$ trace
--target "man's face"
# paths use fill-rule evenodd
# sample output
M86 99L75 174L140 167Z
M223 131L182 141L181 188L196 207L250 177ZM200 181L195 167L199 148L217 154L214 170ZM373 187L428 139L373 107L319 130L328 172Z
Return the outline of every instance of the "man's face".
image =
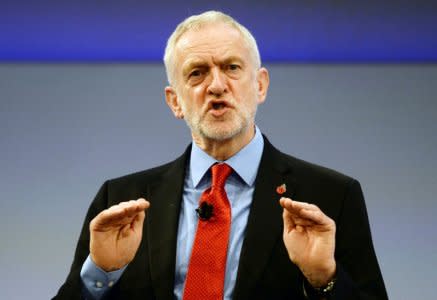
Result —
M256 69L250 52L239 31L225 24L218 23L208 25L198 30L190 30L181 36L176 45L174 55L174 76L175 86L166 88L167 99L176 116L185 119L192 132L194 138L206 139L220 141L247 135L250 129L253 129L257 105L264 101L268 84L268 75L265 69ZM267 81L267 83L260 82L260 78Z

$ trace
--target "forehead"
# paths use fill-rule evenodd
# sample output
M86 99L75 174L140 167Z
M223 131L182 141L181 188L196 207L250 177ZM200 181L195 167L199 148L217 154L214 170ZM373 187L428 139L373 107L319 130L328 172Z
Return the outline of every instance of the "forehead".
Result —
M240 31L230 25L221 23L214 23L205 25L198 29L192 29L184 33L177 42L175 49L175 62L177 67L193 60L223 60L229 57L238 57L243 60L247 60L249 56L249 51L244 39Z

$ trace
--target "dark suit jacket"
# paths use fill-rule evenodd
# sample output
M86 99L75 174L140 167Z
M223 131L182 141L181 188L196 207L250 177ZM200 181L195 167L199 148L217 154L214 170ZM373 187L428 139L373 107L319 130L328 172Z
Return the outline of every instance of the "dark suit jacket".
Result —
M282 239L283 224L282 217L282 209L278 202L280 197L276 192L276 187L284 183L287 187L286 196L299 201L314 203L337 223L335 255L338 267L336 288L333 299L387 299L384 284L373 248L367 214L360 186L356 180L328 169L308 163L280 152L266 140L257 179L245 237L242 248L234 294L234 299L303 299L303 276L297 267L290 261ZM151 206L147 213L141 244L135 258L129 265L119 281L112 289L108 299L173 299L173 292L177 228L184 178L184 171L188 162L191 146L185 153L174 161L159 167L107 181L103 185L89 208L78 243L70 273L66 281L59 291L55 299L80 299L81 291L80 269L89 252L89 222L101 211L122 201L144 197L150 201Z

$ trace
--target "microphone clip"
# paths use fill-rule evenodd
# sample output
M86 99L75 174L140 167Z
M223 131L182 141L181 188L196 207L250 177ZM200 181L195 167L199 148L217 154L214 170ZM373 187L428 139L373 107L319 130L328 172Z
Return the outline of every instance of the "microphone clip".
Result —
M212 217L213 213L213 205L205 201L204 200L196 210L195 208L195 210L197 214L200 219L206 221L210 219Z

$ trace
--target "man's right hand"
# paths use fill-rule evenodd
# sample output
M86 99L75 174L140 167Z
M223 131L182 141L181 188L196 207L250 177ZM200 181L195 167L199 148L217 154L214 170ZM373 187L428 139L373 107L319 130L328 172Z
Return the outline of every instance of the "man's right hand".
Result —
M149 208L150 203L141 197L141 199L122 202L107 209L98 214L90 223L90 252L91 258L96 265L107 272L113 271L123 267L132 261L139 247L142 237L143 225L145 217L145 211Z

